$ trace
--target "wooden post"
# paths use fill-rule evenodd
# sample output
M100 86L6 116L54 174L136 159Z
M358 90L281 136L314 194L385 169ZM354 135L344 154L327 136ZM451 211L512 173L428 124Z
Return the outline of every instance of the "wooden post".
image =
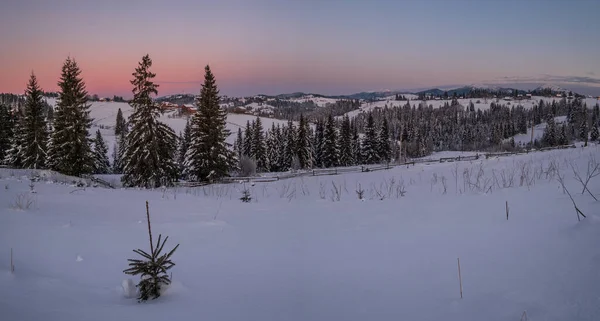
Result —
M508 203L506 200L506 218L508 221L509 217L509 210Z
M459 280L460 288L460 292L461 300L463 297L463 293L462 282L461 271L460 264L460 260L461 259L457 258L458 264L458 270Z
M10 263L11 273L14 273L14 269L13 256L13 250L11 247L10 254Z

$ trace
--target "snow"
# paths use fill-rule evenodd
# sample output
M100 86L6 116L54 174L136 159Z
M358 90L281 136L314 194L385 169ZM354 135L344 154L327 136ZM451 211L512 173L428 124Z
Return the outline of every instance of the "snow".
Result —
M75 187L38 181L35 186L36 209L15 211L9 205L19 193L28 193L30 181L11 176L11 170L0 169L0 215L0 308L2 320L237 320L446 320L474 321L519 320L525 310L530 320L600 320L600 213L598 203L581 191L581 186L573 177L569 162L584 172L590 159L600 159L600 147L595 146L473 161L399 167L386 171L291 179L249 186L253 202L241 203L242 184L156 190L87 188L71 194ZM181 244L174 256L173 283L158 300L139 304L132 297L132 285L122 271L127 268L127 259L135 257L133 249L148 247L144 201L149 200L154 236L169 235L166 249ZM578 223L572 203L556 181L541 173L554 161L558 164L575 201L587 218ZM464 299L460 299L456 258L460 258ZM514 186L505 188L501 177L515 171ZM590 180L589 189L597 195L600 190L600 176ZM14 249L15 274L9 270L9 251ZM365 191L365 201L359 201L355 193L359 184ZM520 187L521 171L533 180ZM404 198L397 195L397 187L403 184L406 191ZM334 183L341 192L339 201L335 200ZM506 220L505 201L510 208L510 219Z
M513 137L516 145L521 144L525 145L531 142L532 133L532 129L528 127L527 134L518 134ZM548 123L544 122L540 124L535 126L534 125L533 134L533 139L538 140L542 138L547 125ZM566 120L567 116L559 116L554 118L555 124L563 124Z

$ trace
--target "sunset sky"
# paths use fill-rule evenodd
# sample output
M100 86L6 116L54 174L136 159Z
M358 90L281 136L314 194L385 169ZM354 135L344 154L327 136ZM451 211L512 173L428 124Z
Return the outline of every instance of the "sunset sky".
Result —
M543 81L543 77L556 77L570 81L574 76L597 85L600 81L600 0L472 0L468 1L434 0L359 1L345 0L246 0L232 1L174 0L168 1L140 0L3 0L0 4L0 92L23 92L30 72L34 71L45 91L55 90L62 63L69 54L79 63L90 94L131 96L131 73L146 52L153 59L160 95L199 92L204 66L210 64L223 95L277 94L300 91L327 94L348 94L361 91L416 88L497 81L505 78Z

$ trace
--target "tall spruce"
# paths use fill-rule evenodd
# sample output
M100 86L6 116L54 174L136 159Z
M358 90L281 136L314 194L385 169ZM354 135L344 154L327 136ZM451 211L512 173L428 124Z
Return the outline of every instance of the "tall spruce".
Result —
M126 121L123 115L121 108L119 108L117 113L116 120L115 131L115 136L119 136L122 134L127 134L128 130L128 126Z
M188 150L191 143L191 125L189 120L188 120L181 136L179 139L179 143L177 155L178 156L177 163L179 164L181 171L183 171L185 162L185 158Z
M588 144L589 133L588 118L588 112L587 107L585 104L581 107L580 111L581 113L579 123L580 121L579 134L579 138L584 141L586 147Z
M329 114L327 121L325 125L324 135L323 156L323 165L328 168L331 167L335 167L339 165L339 155L340 153L339 148L338 135L336 125L332 114Z
M352 135L350 121L348 114L343 119L341 124L339 145L340 151L340 166L350 166L354 164L353 150L352 141Z
M43 92L40 88L37 82L36 76L32 73L29 80L26 91L26 102L23 115L21 128L22 140L22 146L20 150L23 168L39 169L45 167L46 163L47 152L48 130L45 118L45 105L43 99Z
M320 118L316 123L315 134L313 138L314 139L313 146L313 159L314 167L323 167L323 158L324 140L324 136L325 126L322 120Z
M91 148L91 140L88 136L92 121L89 115L89 106L84 82L80 75L81 71L74 59L68 57L63 65L61 76L58 85L60 89L54 115L53 130L51 136L51 142L48 149L48 166L52 169L67 175L78 176L94 172L94 160Z
M294 125L292 121L288 120L287 126L284 131L285 138L284 139L285 145L283 159L283 171L288 170L293 167L293 161L296 154L296 130Z
M249 119L246 124L246 125L243 137L242 150L242 154L251 158L254 158L254 155L252 154L253 148L253 137L252 130L253 126L250 122Z
M110 164L108 156L108 148L101 134L100 130L96 130L96 135L94 139L94 147L93 152L94 156L95 168L94 174L105 174L109 173L110 169Z
M11 140L13 133L13 128L14 123L8 106L4 104L0 103L0 164L3 163L6 158L11 147Z
M295 154L297 155L300 167L303 169L311 168L312 166L311 143L309 130L309 126L303 114L301 114L297 133L296 150Z
M225 141L230 134L226 127L226 119L227 115L226 110L220 108L219 101L219 91L217 87L215 78L208 65L205 68L205 76L200 95L195 102L199 109L192 118L191 125L191 142L186 157L185 171L189 179L193 181L213 181L229 175L229 172L236 167L237 161L234 152L228 149L230 145Z
M354 164L362 164L362 146L360 137L356 125L351 125L352 136L351 143L351 147L353 156Z
M23 165L22 153L21 151L24 145L23 139L24 135L22 129L21 131L24 116L23 115L23 109L19 104L14 111L13 120L12 136L10 140L10 148L6 151L5 162L8 165L15 168L21 168Z
M369 113L365 130L365 135L363 143L363 149L362 153L364 160L363 158L365 164L374 164L380 162L378 151L378 143L377 134L372 113Z
M129 102L133 108L133 112L129 118L130 130L125 139L121 148L125 149L121 159L123 170L122 182L125 186L134 187L154 188L162 186L171 186L178 176L177 165L174 158L177 145L177 136L171 128L158 120L162 113L161 108L153 101L152 95L158 95L158 85L152 81L156 74L150 71L152 63L149 55L145 55L132 74L133 78L130 82L133 86L133 99Z
M598 128L598 126L594 124L591 129L590 134L590 140L594 142L598 141L599 137L600 139L600 134Z
M233 148L239 160L244 155L243 152L243 135L241 127L239 127L237 133L236 140L235 140Z
M256 167L258 172L263 172L267 170L267 156L265 142L264 131L260 117L256 117L252 131L252 142L251 157L256 161Z
M273 172L277 172L281 170L280 168L279 159L278 140L278 136L277 138L278 133L276 130L275 123L273 123L271 128L266 136L266 149L267 157L269 165L269 171Z
M378 152L380 160L387 163L391 161L392 154L389 129L387 119L383 118L382 124L381 128L379 132L378 147Z

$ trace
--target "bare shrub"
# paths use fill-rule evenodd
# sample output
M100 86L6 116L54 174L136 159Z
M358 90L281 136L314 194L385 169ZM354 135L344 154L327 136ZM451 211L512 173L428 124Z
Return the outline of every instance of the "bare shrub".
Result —
M319 194L320 198L324 200L326 197L326 190L325 185L322 181L320 184L319 190Z
M356 192L358 199L363 200L364 198L364 188L363 190L360 183L359 183L357 188L355 192Z
M340 201L341 199L341 190L332 180L332 186L331 195L330 197L331 201Z
M594 199L594 200L599 201L591 192L587 187L590 180L596 176L600 175L600 163L598 163L594 157L590 155L587 165L586 173L583 177L579 172L579 168L575 165L573 161L570 162L570 166L576 179L580 182L583 188L581 194L583 194L587 191Z
M20 193L15 196L15 199L13 200L12 207L13 209L22 210L28 210L33 207L36 203L36 199L35 196L30 193Z

